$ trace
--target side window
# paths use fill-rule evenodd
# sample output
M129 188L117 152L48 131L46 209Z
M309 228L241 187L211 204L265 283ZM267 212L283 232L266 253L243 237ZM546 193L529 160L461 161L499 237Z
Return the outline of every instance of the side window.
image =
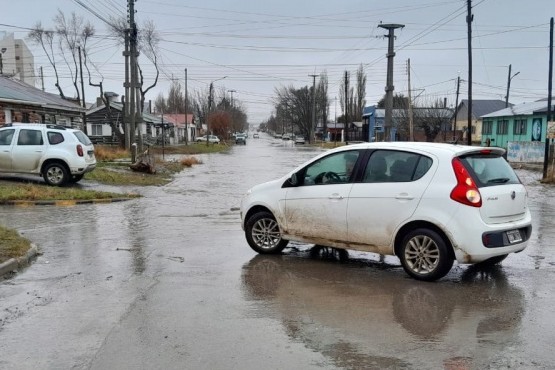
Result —
M347 151L330 155L319 160L308 166L305 171L304 185L316 185L348 183L352 181L352 176L354 168L359 156L359 151Z
M42 136L42 132L40 130L24 129L20 129L17 144L20 145L42 145L44 144Z
M13 129L5 129L7 130L0 131L0 145L11 145L15 130Z
M399 182L408 182L417 180L423 176L430 168L432 163L431 159L415 153L391 150L378 150L372 154L366 167L363 182L368 183Z
M62 134L58 132L47 132L47 135L49 144L54 145L61 143L64 141L64 138Z

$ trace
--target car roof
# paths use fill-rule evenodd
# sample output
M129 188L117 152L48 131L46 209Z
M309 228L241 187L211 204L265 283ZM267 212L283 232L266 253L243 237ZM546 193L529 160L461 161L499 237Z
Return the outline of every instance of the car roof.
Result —
M500 155L504 154L505 152L504 148L494 147L470 146L466 145L445 143L425 142L373 142L371 143L362 143L347 145L332 150L338 150L336 151L359 149L368 149L413 150L431 153L440 154L451 156L458 156L466 153L470 153L479 151L488 150Z

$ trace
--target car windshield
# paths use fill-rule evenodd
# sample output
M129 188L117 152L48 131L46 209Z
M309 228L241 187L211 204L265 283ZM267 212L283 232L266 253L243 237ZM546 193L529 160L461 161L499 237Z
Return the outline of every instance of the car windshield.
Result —
M493 186L503 184L519 184L520 181L513 169L504 158L498 155L486 154L472 154L461 158L461 159L466 166L474 174L479 186Z

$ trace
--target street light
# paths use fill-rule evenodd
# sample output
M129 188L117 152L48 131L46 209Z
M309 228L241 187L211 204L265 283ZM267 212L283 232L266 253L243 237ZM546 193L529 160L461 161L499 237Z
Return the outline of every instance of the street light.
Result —
M509 65L509 69L507 87L507 92L505 102L505 108L509 107L508 106L509 95L510 87L511 80L521 72L518 72L511 76L511 71L512 65Z
M224 77L214 80L210 83L209 88L209 92L208 109L208 113L206 119L207 134L206 137L206 144L208 147L209 143L209 136L210 136L208 116L210 114L211 110L212 102L212 98L213 84L218 81L222 80L228 77L229 76L224 76Z

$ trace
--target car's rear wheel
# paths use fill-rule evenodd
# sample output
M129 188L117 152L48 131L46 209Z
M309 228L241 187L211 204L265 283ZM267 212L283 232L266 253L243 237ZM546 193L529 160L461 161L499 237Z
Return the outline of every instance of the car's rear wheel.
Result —
M270 212L264 211L260 211L251 216L247 221L245 231L247 241L252 249L261 254L276 254L281 252L285 248L288 243L288 241L282 238L280 229L278 223Z
M46 183L53 186L59 186L63 185L67 182L69 178L68 171L64 164L58 162L54 162L46 165L43 173L43 177Z
M441 278L449 272L453 264L453 259L448 252L448 248L443 238L436 232L432 230L424 228L420 228L412 231L405 236L402 243L399 255L403 268L409 275L418 280L433 281Z

